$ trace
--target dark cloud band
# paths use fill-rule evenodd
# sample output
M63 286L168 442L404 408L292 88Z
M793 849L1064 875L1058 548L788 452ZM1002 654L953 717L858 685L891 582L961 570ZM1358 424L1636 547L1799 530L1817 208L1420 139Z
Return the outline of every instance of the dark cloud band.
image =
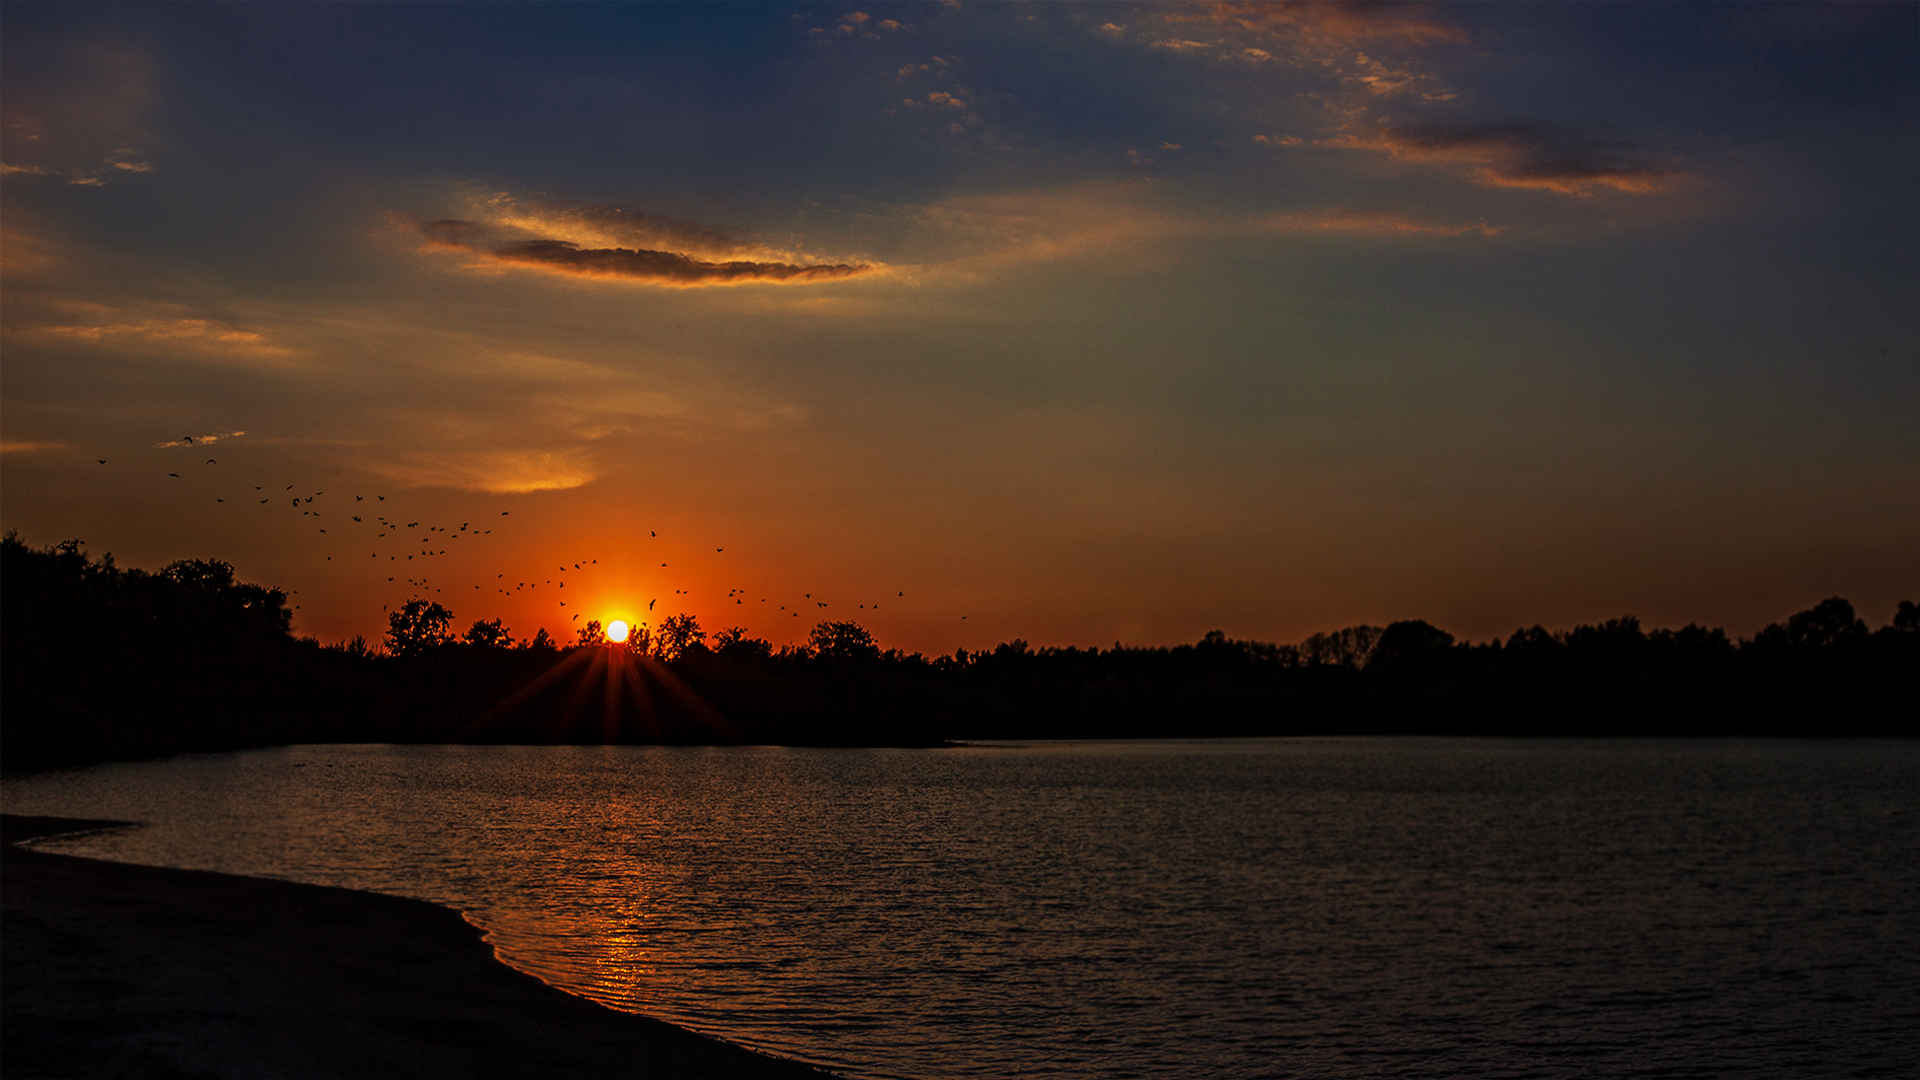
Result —
M624 247L588 248L567 240L541 239L489 246L481 241L489 229L479 222L447 219L417 225L431 246L471 252L497 262L575 276L605 278L684 287L762 282L803 283L839 280L871 273L875 268L862 264L806 264L745 260L711 261L680 252Z
M606 277L674 285L724 284L757 281L780 282L805 282L843 279L870 272L871 267L853 264L810 265L747 261L710 262L673 252L623 248L585 249L565 241L542 240L505 246L488 253L498 261L581 276Z
M1680 174L1645 162L1643 148L1631 143L1550 130L1534 123L1516 122L1457 127L1430 125L1383 126L1368 132L1350 132L1329 141L1333 145L1386 152L1401 159L1473 165L1477 182L1491 186L1541 188L1572 195L1585 195L1598 186L1636 194L1660 191Z

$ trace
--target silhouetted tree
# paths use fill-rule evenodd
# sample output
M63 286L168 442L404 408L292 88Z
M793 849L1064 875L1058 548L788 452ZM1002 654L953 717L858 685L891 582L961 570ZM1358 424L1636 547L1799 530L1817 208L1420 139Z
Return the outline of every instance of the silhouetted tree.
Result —
M690 613L673 615L664 620L654 638L654 646L657 653L667 660L675 660L692 650L705 647L706 633L700 628L697 618Z
M576 631L577 644L582 647L601 646L607 644L607 638L601 623L597 620L589 620L585 626Z
M1920 634L1920 606L1909 600L1903 600L1899 602L1897 611L1888 628L1897 633L1906 634Z
M720 655L734 659L763 658L770 656L773 652L771 644L764 639L750 638L744 628L736 626L717 631L712 638L712 649Z
M1310 664L1360 668L1366 665L1383 632L1380 627L1361 624L1330 633L1316 633L1300 643L1296 651L1305 662Z
M869 660L878 658L880 652L870 633L855 621L831 621L818 624L810 631L808 644L813 653L820 658L843 660ZM1003 644L1000 648L1023 652L1026 647L1025 642Z
M436 602L416 598L410 600L398 611L389 613L389 628L385 639L388 650L395 656L415 656L450 641L450 628L453 617L452 612Z
M1851 603L1841 597L1832 597L1807 610L1791 616L1787 624L1787 635L1789 643L1800 648L1829 648L1852 642L1865 637L1867 630L1865 623L1857 617Z
M1390 624L1380 633L1367 661L1368 668L1379 666L1388 670L1419 665L1424 666L1452 647L1455 640L1452 635L1423 620L1406 620Z
M515 644L511 634L503 625L502 619L496 619L489 621L476 620L465 633L463 640L466 644L474 646L500 648L510 648Z

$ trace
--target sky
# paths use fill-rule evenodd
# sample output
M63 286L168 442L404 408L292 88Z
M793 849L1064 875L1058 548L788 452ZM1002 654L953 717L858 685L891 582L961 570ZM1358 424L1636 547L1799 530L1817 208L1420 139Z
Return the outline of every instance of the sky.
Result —
M296 632L328 642L378 634L409 597L566 639L589 618L650 624L676 612L785 644L826 618L858 620L885 646L937 654L1019 638L1037 645L1173 645L1211 632L1285 643L1344 626L1421 617L1471 641L1634 614L1648 626L1715 625L1739 636L1838 594L1877 627L1920 581L1920 4L1554 4L46 5L0 5L0 523L37 547L72 538L128 567L223 558L242 579L292 590Z

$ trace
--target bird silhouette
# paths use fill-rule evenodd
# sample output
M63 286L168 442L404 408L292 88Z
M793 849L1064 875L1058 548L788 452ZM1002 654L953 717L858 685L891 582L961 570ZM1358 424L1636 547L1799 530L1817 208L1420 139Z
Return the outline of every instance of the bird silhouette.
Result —
M206 464L212 465L213 464L217 464L216 460L210 458L206 460Z
M168 475L175 478L179 478L179 474L177 473L170 472Z
M107 459L98 459L98 464L103 465L107 463Z

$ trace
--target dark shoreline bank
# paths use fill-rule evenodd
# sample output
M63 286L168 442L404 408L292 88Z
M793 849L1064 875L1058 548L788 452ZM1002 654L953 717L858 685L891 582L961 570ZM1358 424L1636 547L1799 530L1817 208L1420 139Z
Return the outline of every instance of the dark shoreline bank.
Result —
M14 846L35 837L123 823L0 816L0 895L4 906L0 921L0 1077L151 1077L157 1080L221 1077L493 1078L646 1076L655 1078L794 1080L831 1074L574 997L498 962L476 928L451 909L419 901L342 889L77 858Z

